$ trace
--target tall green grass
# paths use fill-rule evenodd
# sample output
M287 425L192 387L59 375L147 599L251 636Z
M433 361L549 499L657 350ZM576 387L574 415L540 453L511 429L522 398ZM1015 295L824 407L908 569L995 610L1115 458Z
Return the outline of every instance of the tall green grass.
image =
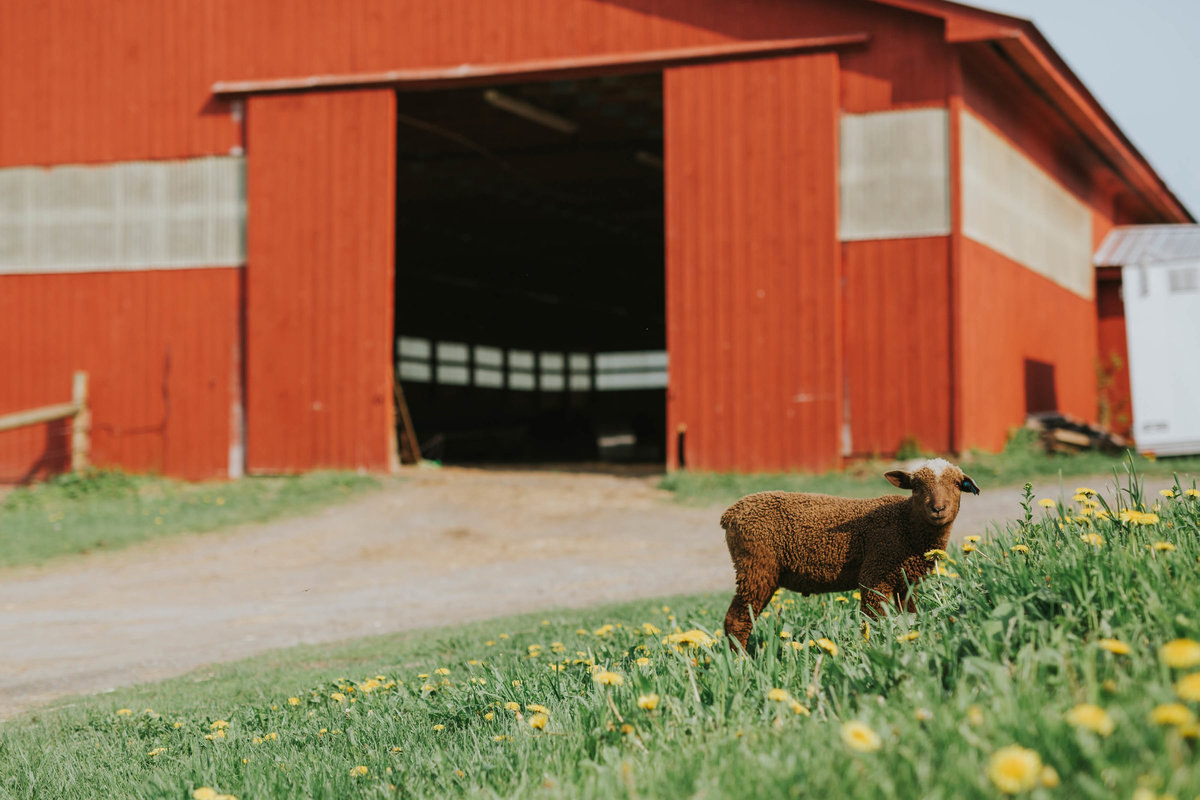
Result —
M1067 478L1113 474L1113 470L1123 473L1128 459L1141 475L1200 477L1200 457L1181 457L1165 459L1150 459L1132 452L1118 455L1089 451L1072 454L1048 454L1040 444L1034 431L1018 428L1000 453L969 452L957 461L983 486L990 488L1019 485L1027 481L1063 476ZM881 475L895 466L892 461L868 460L853 464L844 471L824 473L770 473L742 474L681 471L665 475L659 486L674 493L677 500L689 504L730 503L745 495L764 490L804 491L854 497L876 496L891 489Z
M1027 497L1025 515L1000 536L953 551L920 587L918 616L892 616L872 624L867 638L853 597L779 595L757 623L748 658L716 638L729 595L702 596L516 619L281 653L179 680L85 700L0 725L0 798L186 798L202 787L243 798L544 797L879 797L984 798L1002 796L992 760L1015 744L1025 749L1014 778L1028 779L1017 794L1034 798L1193 797L1200 791L1196 725L1156 723L1151 716L1158 705L1181 704L1184 718L1200 709L1200 658L1187 643L1160 651L1170 640L1200 638L1200 499L1178 485L1173 497L1145 496L1136 478L1129 476L1116 496L1095 499L1086 492L1064 506ZM536 563L513 583L536 585Z
M289 477L257 477L228 482L194 483L108 471L63 475L42 483L16 489L0 499L0 567L36 563L60 556L121 548L149 539L184 532L202 532L240 523L258 522L336 502L378 484L376 479L347 472L321 472Z

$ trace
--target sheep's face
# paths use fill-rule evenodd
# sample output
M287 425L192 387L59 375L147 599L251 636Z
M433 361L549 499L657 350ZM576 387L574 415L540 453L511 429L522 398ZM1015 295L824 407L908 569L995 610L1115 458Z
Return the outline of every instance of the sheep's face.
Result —
M910 472L897 470L886 473L885 477L895 486L912 491L914 512L930 525L940 527L948 525L954 521L958 512L962 491L978 494L979 490L975 482L958 467L941 459L935 459Z

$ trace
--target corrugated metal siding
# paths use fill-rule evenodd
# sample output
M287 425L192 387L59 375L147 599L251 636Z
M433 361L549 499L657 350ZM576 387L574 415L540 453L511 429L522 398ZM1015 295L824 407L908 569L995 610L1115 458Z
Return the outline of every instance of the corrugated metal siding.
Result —
M837 197L838 76L836 55L826 54L667 70L664 79L667 245L667 344L670 361L668 398L669 466L675 465L674 434L684 424L688 468L742 471L827 468L838 464L842 396Z
M395 173L395 94L388 90L251 98L248 109L248 262L246 279L247 467L255 472L292 472L324 467L388 469L392 407L392 337Z
M1094 255L1093 261L1096 267L1152 264L1179 261L1191 261L1200 260L1200 225L1190 224L1154 225L1121 226L1110 231Z
M234 366L239 343L240 269L226 268L159 272L0 276L0 362L9 378L0 382L0 414L70 400L72 371L79 369L89 371L92 418L92 460L95 465L164 473L195 479L222 477L227 474L231 433L231 410L237 391ZM0 483L45 476L69 466L69 431L63 423L54 423L0 434Z
M946 236L918 239L845 243L842 248L846 281L845 302L845 363L848 397L846 404L851 451L854 455L893 454L905 439L913 437L925 448L943 452L950 450L950 314L949 243Z
M840 144L840 236L843 241L948 235L950 230L949 152L947 112L936 108L842 116Z
M963 448L1001 449L1010 429L1025 422L1024 361L1030 359L1054 365L1059 410L1092 421L1096 419L1096 390L1097 324L1095 304L969 238L963 240L960 296L963 325L961 372Z

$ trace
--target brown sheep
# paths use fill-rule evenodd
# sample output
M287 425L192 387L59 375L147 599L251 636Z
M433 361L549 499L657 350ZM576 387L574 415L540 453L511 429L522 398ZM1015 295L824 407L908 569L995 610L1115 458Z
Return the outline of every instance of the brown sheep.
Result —
M933 566L924 553L945 548L958 511L962 491L980 493L974 481L954 465L942 459L929 460L912 472L890 471L885 476L894 486L912 491L909 497L889 496L872 499L851 499L815 494L776 491L757 493L740 499L720 517L736 575L736 592L725 619L725 634L745 648L752 626L752 616L757 617L780 586L806 595L860 589L862 612L875 619L890 596L902 610L915 611L915 601L909 591Z

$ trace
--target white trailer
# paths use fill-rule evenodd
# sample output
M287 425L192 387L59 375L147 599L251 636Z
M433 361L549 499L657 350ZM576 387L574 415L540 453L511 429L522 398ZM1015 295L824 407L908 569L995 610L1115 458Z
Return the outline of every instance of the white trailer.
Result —
M1200 250L1200 225L1174 225L1170 226L1133 226L1114 229L1096 253L1096 266L1121 266L1133 419L1132 431L1139 452L1161 455L1200 454Z

